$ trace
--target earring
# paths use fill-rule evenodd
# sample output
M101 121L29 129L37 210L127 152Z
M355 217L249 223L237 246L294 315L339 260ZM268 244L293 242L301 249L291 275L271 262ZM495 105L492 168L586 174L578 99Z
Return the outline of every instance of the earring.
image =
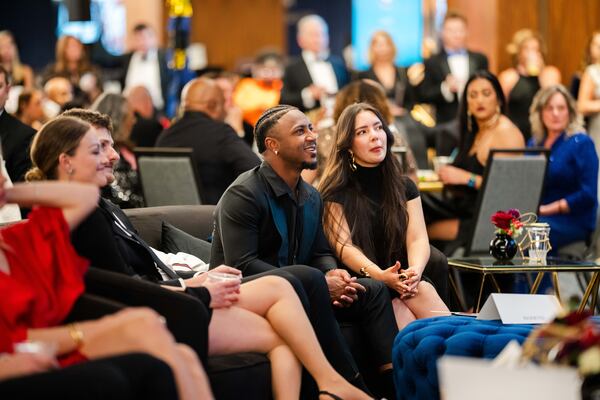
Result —
M274 150L275 155L278 155L278 150Z
M74 171L72 167L69 167L68 171L67 169L67 173L69 176L73 175Z
M355 162L355 160L353 152L349 150L348 152L350 156L349 165L350 163L350 169L353 171L351 172L355 172L357 169Z
M468 111L467 109L467 129L470 133L472 130L472 114L469 109Z

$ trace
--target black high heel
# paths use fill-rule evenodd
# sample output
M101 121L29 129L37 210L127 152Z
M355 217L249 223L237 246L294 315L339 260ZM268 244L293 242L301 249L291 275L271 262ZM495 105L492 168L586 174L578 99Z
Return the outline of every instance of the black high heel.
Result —
M318 394L321 395L325 395L330 397L334 400L343 400L342 398L334 394L324 390L320 390Z
M334 400L343 400L342 398L334 394L324 390L320 390L318 394L320 395L324 395L329 396ZM380 399L383 400L387 400L384 398ZM374 399L372 400L376 400L378 399Z

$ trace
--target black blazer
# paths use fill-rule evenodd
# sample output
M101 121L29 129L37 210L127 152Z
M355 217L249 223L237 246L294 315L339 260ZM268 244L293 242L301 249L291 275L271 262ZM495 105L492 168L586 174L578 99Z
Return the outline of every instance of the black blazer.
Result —
M157 119L153 118L145 118L135 112L136 117L136 121L132 128L130 137L137 147L153 147L159 134L163 131L163 127Z
M178 279L163 280L156 268L149 248L140 244L131 234L137 235L137 231L123 211L116 205L105 199L101 198L97 208L71 233L71 240L78 254L88 259L93 267L114 272L142 278L160 284L179 286ZM207 307L210 303L210 294L206 288L190 289L190 293L201 300ZM115 224L117 217L129 234Z
M157 56L159 64L159 71L161 83L161 91L164 103L166 106L168 95L168 90L171 78L171 74L167 62L166 51L162 49L157 49ZM122 88L125 88L125 83L131 59L134 53L130 52L122 56L122 65L121 76L120 80Z
M304 59L300 56L293 59L286 67L284 72L280 103L287 104L298 107L301 111L306 111L302 100L301 91L306 87L310 86L313 82ZM335 56L331 56L327 59L331 64L337 79L338 88L340 89L348 83L349 79L349 74L342 60ZM317 102L315 108L321 105Z
M101 199L97 208L72 232L71 237L74 246L78 253L89 260L93 266L104 269L133 276L145 276L152 281L160 281L161 277L156 270L151 256L140 246L115 225L112 211L130 231L136 232L134 227L119 207L104 199ZM132 260L140 260L141 270L135 270L132 266Z
M452 102L447 102L441 92L440 86L450 72L446 51L443 50L425 61L425 77L423 81L417 88L418 97L421 102L429 103L435 105L437 123L441 123L450 121L457 117L458 107L458 100L456 95ZM484 54L468 51L469 65L469 75L479 70L488 70L488 62L487 58Z
M160 134L156 142L156 146L165 147L193 147L193 153L197 168L199 184L203 191L202 195L203 201L207 204L216 204L223 193L239 174L248 170L260 164L259 158L251 149L236 133L230 126L223 122L214 120L204 113L196 111L186 111L182 118Z
M0 139L2 147L2 155L6 163L6 167L8 174L13 182L23 181L25 173L32 167L29 152L31 142L36 132L34 129L24 124L4 110L0 116Z

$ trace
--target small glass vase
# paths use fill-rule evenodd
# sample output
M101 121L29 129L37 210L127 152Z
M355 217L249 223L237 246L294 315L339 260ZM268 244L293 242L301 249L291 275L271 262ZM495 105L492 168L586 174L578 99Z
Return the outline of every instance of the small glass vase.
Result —
M500 261L507 261L512 259L515 255L517 251L517 245L515 241L511 236L504 233L496 233L496 237L491 240L489 248L490 255L496 259Z

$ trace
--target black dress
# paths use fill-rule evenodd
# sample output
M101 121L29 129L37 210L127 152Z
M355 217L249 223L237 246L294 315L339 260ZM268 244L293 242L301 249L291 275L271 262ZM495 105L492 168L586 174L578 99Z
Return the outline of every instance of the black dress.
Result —
M413 86L409 82L407 74L407 68L400 67L396 67L395 81L393 87L389 88L383 87L386 93L386 97L395 104L410 111L416 102L416 97ZM365 71L359 72L358 77L360 79L371 79L383 85L375 73L373 67Z
M365 194L368 200L369 210L370 215L373 222L370 227L370 236L373 240L375 254L365 254L382 268L392 266L398 259L404 267L408 265L405 246L401 246L399 253L393 253L390 260L385 257L389 243L387 243L386 236L384 232L384 222L382 209L383 197L383 179L382 166L368 168L357 165L357 169L352 175L354 183L346 190L332 197L331 201L342 204L343 205L346 198L361 193ZM415 184L407 177L403 175L402 180L406 202L419 197L419 192ZM352 222L349 220L349 227L352 232L353 229Z
M519 129L522 133L525 139L525 142L529 141L531 134L531 128L529 120L529 109L535 95L540 90L540 84L537 76L527 76L519 75L519 79L516 84L508 95L508 113L507 115L511 120Z

